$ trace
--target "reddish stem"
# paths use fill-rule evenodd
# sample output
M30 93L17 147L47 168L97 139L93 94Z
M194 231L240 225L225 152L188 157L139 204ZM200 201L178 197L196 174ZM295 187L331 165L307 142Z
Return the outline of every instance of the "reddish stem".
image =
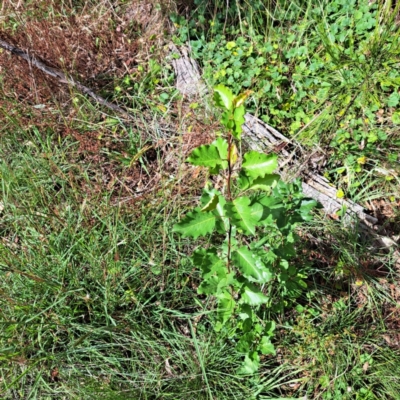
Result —
M231 201L232 201L231 190L231 177L232 171L231 160L232 140L232 136L229 132L228 141L228 169L227 186L227 190L228 200Z
M228 167L227 188L227 196L229 201L232 201L231 190L231 177L232 171L231 160L232 140L232 136L230 132L228 135ZM227 263L228 274L230 272L231 250L231 242L232 230L232 226L229 218L228 244Z

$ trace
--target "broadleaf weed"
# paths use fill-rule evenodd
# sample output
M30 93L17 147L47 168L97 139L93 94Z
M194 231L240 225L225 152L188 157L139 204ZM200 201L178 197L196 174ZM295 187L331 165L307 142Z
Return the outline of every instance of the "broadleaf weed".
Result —
M279 175L273 173L278 165L276 155L251 151L244 154L241 167L235 142L240 143L244 111L244 102L249 93L234 96L227 87L220 85L215 88L214 103L223 110L221 121L227 131L227 138L218 137L212 144L200 146L192 151L187 161L194 165L208 168L210 175L220 175L224 182L222 192L207 185L201 197L201 207L197 207L174 226L173 230L184 237L196 238L216 233L224 238L220 247L214 246L196 249L192 256L193 263L201 270L203 280L198 289L198 294L212 296L216 299L217 311L213 321L214 329L236 342L236 349L244 355L244 361L239 373L252 374L258 370L260 363L260 355L276 354L271 340L275 327L274 321L264 321L259 312L262 307L277 312L282 311L286 305L297 298L306 286L301 269L292 264L291 260L296 253L294 245L296 241L295 229L298 223L311 219L310 211L316 204L315 200L304 199L298 182L287 184L281 181Z

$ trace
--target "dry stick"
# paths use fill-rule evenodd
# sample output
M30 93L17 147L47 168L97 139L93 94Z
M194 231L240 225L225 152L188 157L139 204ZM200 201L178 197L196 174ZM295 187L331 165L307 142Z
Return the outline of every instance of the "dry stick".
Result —
M35 57L20 49L0 39L0 47L22 58L35 67L42 71L46 74L52 77L57 79L61 83L68 84L76 88L81 92L91 97L98 103L122 115L128 119L133 119L132 115L122 108L116 105L109 102L102 97L93 92L91 89L85 86L71 77L66 75L61 71L55 68L48 66Z

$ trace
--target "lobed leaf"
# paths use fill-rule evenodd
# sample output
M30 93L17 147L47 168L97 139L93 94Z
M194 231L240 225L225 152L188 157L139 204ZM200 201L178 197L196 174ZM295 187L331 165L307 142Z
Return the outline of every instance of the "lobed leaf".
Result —
M251 177L250 178L242 168L239 173L239 175L237 179L237 182L239 189L243 190L247 190L250 186L253 180Z
M231 202L227 202L225 206L226 216L231 218L231 223L242 229L245 233L250 234L255 234L255 228L261 218L263 214L263 207L257 203L250 207L251 200L247 197L240 197Z
M303 221L311 221L313 217L311 213L312 209L316 207L318 203L313 199L312 199L305 198L300 201L299 215L300 214Z
M272 279L272 274L270 270L265 267L265 266L259 258L254 256L254 255L245 245L232 253L232 260L237 268L238 268L245 278L260 283L266 283Z
M232 112L227 110L222 113L220 121L227 130L231 130L233 129L235 124L233 119L232 118Z
M228 156L228 142L224 139L220 137L211 143L216 146L220 155L221 159L226 160L227 160Z
M265 176L266 174L270 174L278 167L277 156L276 154L270 154L268 155L254 151L250 151L244 155L244 161L241 167L246 171L246 175L254 179Z
M211 275L208 279L203 281L200 285L197 290L198 294L202 294L213 295L218 297L222 295L221 294L225 293L226 289L229 285L231 276L222 279L215 275Z
M270 321L265 324L265 334L270 337L272 337L276 328L276 323L274 321Z
M260 360L258 354L255 352L247 354L246 353L245 359L241 367L238 372L239 374L246 375L251 375L255 373L259 368L260 364Z
M262 293L259 288L254 285L250 283L246 283L242 288L241 300L240 301L241 303L248 304L252 306L259 306L259 305L267 303L270 299Z
M240 338L236 346L236 349L238 352L247 354L250 351L255 340L255 336L254 332L247 332Z
M199 294L216 295L219 293L219 285L220 281L218 277L216 276L212 276L206 280L202 281L196 292Z
M276 174L268 174L263 177L259 177L253 180L250 185L248 189L256 190L260 190L269 191L273 185L274 185L279 181L280 177L280 175Z
M193 150L189 156L186 161L191 163L193 165L202 166L210 168L216 174L221 168L224 169L228 168L228 163L226 159L221 158L220 149L218 145L214 144L208 145L204 145L200 146Z
M225 214L225 210L226 200L222 195L219 197L219 201L217 205L215 210L213 211L214 215L216 215L217 219L216 224L216 228L219 233L223 233L223 234L229 231L229 225L230 227L229 219Z
M251 307L247 304L241 304L240 307L238 314L238 316L241 320L245 320L249 319L252 320L253 318L253 312Z
M218 201L214 210L211 210L216 217L216 228L218 232L224 234L229 230L229 219L226 217L224 208L226 203L226 201L221 192L216 189L210 189L204 188L200 201L203 206L203 208L206 207L208 203L210 203L215 195L218 196Z
M216 248L212 248L208 249L199 249L194 252L192 256L192 260L194 264L202 270L202 275L203 279L207 279L211 276L215 274L220 278L226 277L226 272L225 262L218 257Z
M234 300L229 292L225 291L222 295L218 296L218 306L217 313L219 321L223 324L225 324L230 318L233 313L234 309L236 305L235 300Z
M197 238L211 233L215 227L216 219L215 215L209 212L202 212L200 208L197 207L193 212L189 212L181 221L173 226L173 232L176 232L180 234L184 237L189 237Z
M271 354L274 355L276 354L274 345L271 342L270 338L267 336L263 336L258 346L258 348L263 355L267 355Z
M211 211L215 210L219 201L219 197L217 194L213 194L210 199L201 209L201 211Z
M239 188L242 190L249 190L247 189L256 190L261 190L269 192L273 188L275 187L277 183L280 179L280 175L276 174L268 174L263 177L253 178L247 175L246 170L242 169L239 174L239 176L237 180Z

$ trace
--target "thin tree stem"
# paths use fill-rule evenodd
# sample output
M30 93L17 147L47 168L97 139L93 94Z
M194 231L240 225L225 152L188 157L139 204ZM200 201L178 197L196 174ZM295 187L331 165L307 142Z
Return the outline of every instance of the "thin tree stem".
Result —
M232 170L231 161L232 139L232 135L230 132L228 135L228 166L227 187L227 196L229 201L232 201L231 188L231 178ZM231 251L231 246L232 226L230 220L229 221L228 242L227 263L228 274L229 272L230 274Z
M228 200L231 201L232 201L231 190L231 178L232 170L231 161L232 141L232 136L229 132L228 141L228 169L227 186L227 190Z

